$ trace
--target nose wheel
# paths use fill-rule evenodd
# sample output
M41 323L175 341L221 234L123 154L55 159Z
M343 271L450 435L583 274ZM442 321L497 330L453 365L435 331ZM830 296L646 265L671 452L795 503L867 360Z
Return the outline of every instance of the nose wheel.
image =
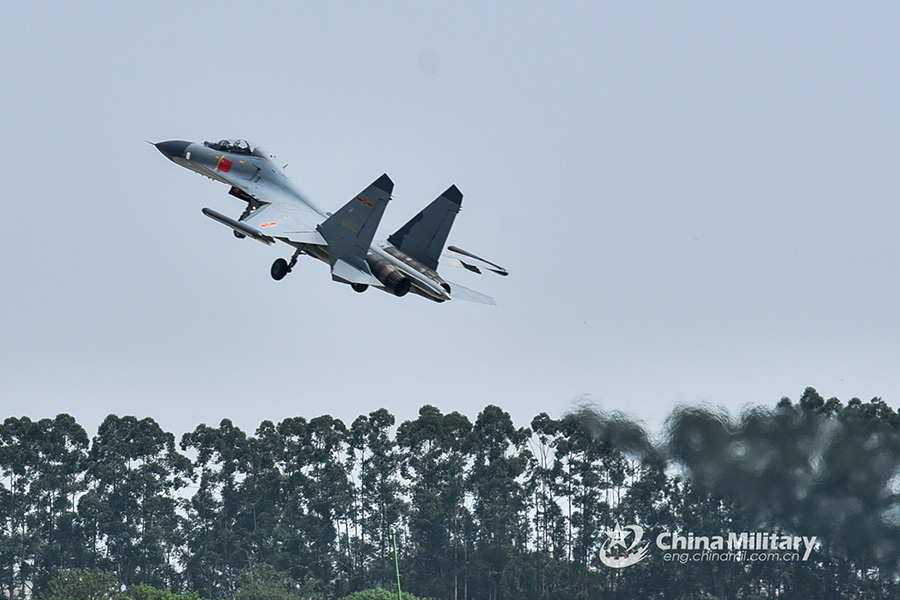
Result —
M287 274L291 272L296 263L298 258L301 253L301 249L297 249L289 262L283 258L280 258L274 261L270 270L270 274L274 280L279 281L284 278Z

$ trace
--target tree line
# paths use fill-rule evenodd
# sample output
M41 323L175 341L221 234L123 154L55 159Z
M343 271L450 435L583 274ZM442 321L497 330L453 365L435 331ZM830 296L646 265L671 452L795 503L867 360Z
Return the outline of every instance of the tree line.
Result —
M226 419L217 426L200 425L179 440L150 418L108 415L93 438L67 413L51 419L7 418L0 427L0 599L53 598L61 580L77 570L109 574L122 589L140 586L208 599L235 598L261 577L277 578L295 598L333 599L372 588L396 589L395 538L403 592L444 600L655 598L871 598L899 596L893 549L835 546L819 531L820 542L807 562L681 563L663 560L656 548L646 561L623 569L608 568L601 559L610 552L609 534L617 525L640 524L650 541L661 531L721 532L753 530L762 526L789 533L800 521L766 513L708 482L708 468L667 456L627 420L587 418L582 411L555 419L542 412L526 427L517 427L503 409L489 404L475 419L426 404L414 419L398 424L385 408L360 416L349 425L329 416L263 422L250 434ZM785 399L765 414L798 422L811 413L822 423L848 423L882 437L900 432L899 415L878 398L870 402L826 400L809 388L797 404ZM900 525L900 504L889 498L881 523ZM695 446L687 434L682 459ZM881 482L889 492L896 482Z

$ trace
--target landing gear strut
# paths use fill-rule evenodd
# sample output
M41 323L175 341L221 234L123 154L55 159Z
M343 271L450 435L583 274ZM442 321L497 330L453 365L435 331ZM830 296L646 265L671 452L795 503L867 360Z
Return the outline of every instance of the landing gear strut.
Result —
M270 271L271 275L274 280L279 281L284 278L287 274L291 272L296 263L298 258L302 251L298 248L294 253L289 263L285 258L280 258L274 261Z
M255 201L249 201L247 206L241 215L238 220L243 221L252 214L252 212L257 208ZM235 230L233 232L236 238L241 239L246 238L246 235ZM235 195L231 191L232 195Z

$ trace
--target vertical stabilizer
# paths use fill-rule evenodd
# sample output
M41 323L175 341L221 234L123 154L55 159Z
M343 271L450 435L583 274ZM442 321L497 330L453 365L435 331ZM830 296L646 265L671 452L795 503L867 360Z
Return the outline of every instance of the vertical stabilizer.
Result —
M319 232L328 244L328 250L332 267L339 260L369 274L369 270L365 259L393 189L393 183L386 173L317 227Z
M439 197L427 206L407 223L388 238L389 242L400 250L432 269L437 269L439 260L456 215L461 210L462 194L456 186L452 185Z

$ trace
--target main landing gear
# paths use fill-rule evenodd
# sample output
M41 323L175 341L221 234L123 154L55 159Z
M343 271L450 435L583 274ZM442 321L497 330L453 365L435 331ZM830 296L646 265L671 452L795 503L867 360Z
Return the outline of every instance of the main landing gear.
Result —
M251 215L258 206L257 202L251 197L247 195L241 196L242 192L236 188L232 187L230 194L248 202L247 206L241 215L238 220L243 221ZM246 238L246 235L235 230L233 232L236 238L241 239Z
M289 262L283 258L280 258L274 261L270 271L271 275L274 280L279 281L284 278L287 274L291 272L296 263L298 258L301 253L301 249L297 249L293 255Z
M282 258L278 258L273 264L271 268L271 275L273 279L277 281L282 279L289 273L291 269L286 260Z

